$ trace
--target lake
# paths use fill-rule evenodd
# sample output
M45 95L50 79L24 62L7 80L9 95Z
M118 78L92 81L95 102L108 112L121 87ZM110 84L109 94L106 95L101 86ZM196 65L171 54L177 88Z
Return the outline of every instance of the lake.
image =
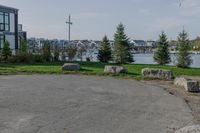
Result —
M154 62L153 58L153 54L134 54L135 64L156 64L156 62ZM194 54L192 55L193 63L191 66L191 67L200 68L200 54ZM175 65L176 58L174 54L171 54L171 57L172 63L168 64L171 65Z
M156 64L158 63L154 62L153 57L154 54L134 54L134 60L135 60L134 64ZM200 68L200 54L192 54L193 64L190 66L196 68ZM86 60L86 56L89 57L90 57L91 61L97 61L97 54L98 52L96 51L94 52L87 53L87 55L83 57L83 60ZM171 54L171 58L172 62L168 65L176 65L176 58L174 54ZM78 58L77 60L79 60Z

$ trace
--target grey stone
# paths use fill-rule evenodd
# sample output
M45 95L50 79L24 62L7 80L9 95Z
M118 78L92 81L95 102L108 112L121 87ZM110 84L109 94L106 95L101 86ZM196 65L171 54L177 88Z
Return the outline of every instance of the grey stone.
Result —
M62 66L62 70L67 71L79 71L80 69L80 65L76 63L66 63Z
M189 79L185 77L177 77L174 82L175 85L181 86L185 88L187 90L185 91L192 92L199 92L200 91L199 86L199 82L195 80Z
M147 77L157 78L161 79L165 79L169 80L173 79L173 72L170 70L161 69L153 68L145 68L143 69L142 70L142 76Z
M125 67L119 66L105 66L104 72L107 73L112 73L116 74L121 73L127 73L128 71Z
M194 125L192 126L188 126L176 131L175 133L200 133L200 126L198 125Z

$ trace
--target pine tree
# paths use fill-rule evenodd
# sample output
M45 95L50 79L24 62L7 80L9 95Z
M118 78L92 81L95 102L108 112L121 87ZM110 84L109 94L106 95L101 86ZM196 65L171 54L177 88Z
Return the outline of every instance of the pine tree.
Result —
M178 38L178 42L177 47L178 45L177 50L178 48L177 62L177 66L180 67L184 68L188 67L192 64L193 60L192 61L191 56L189 52L191 49L191 47L187 32L186 33L184 29L179 35Z
M101 46L98 53L98 60L101 62L105 62L106 63L111 60L112 56L111 49L110 45L109 40L106 35L105 37L104 35Z
M172 61L171 60L169 50L169 42L167 41L167 37L165 33L163 31L159 37L159 40L157 42L157 49L155 53L154 54L154 59L157 63L161 65L168 64Z
M130 46L129 39L126 35L124 29L125 31L125 29L122 23L120 23L117 28L117 30L114 36L114 43L113 58L116 63L120 63L121 64L126 63L130 63L134 61L133 59L133 55L131 54L131 50Z
M9 60L8 59L12 54L12 52L10 48L10 43L6 40L4 43L2 50L1 57L2 55L2 60L5 61Z

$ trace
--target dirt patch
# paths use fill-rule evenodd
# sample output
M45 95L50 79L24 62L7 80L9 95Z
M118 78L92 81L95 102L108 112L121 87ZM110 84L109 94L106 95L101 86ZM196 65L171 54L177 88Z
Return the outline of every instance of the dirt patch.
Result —
M173 81L167 81L155 80L153 81L141 81L143 82L147 84L148 84L161 87L165 89L165 90L169 92L169 94L181 97L182 98L183 98L188 105L192 112L192 116L193 114L195 124L200 124L200 93L190 93L186 91L183 87L175 86L173 83ZM200 82L200 77L194 77L186 76L189 78L197 80Z

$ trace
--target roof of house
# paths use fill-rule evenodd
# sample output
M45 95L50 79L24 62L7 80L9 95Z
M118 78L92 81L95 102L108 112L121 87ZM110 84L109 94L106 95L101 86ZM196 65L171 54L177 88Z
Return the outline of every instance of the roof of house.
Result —
M147 43L143 40L133 40L135 43L140 44L145 44Z

